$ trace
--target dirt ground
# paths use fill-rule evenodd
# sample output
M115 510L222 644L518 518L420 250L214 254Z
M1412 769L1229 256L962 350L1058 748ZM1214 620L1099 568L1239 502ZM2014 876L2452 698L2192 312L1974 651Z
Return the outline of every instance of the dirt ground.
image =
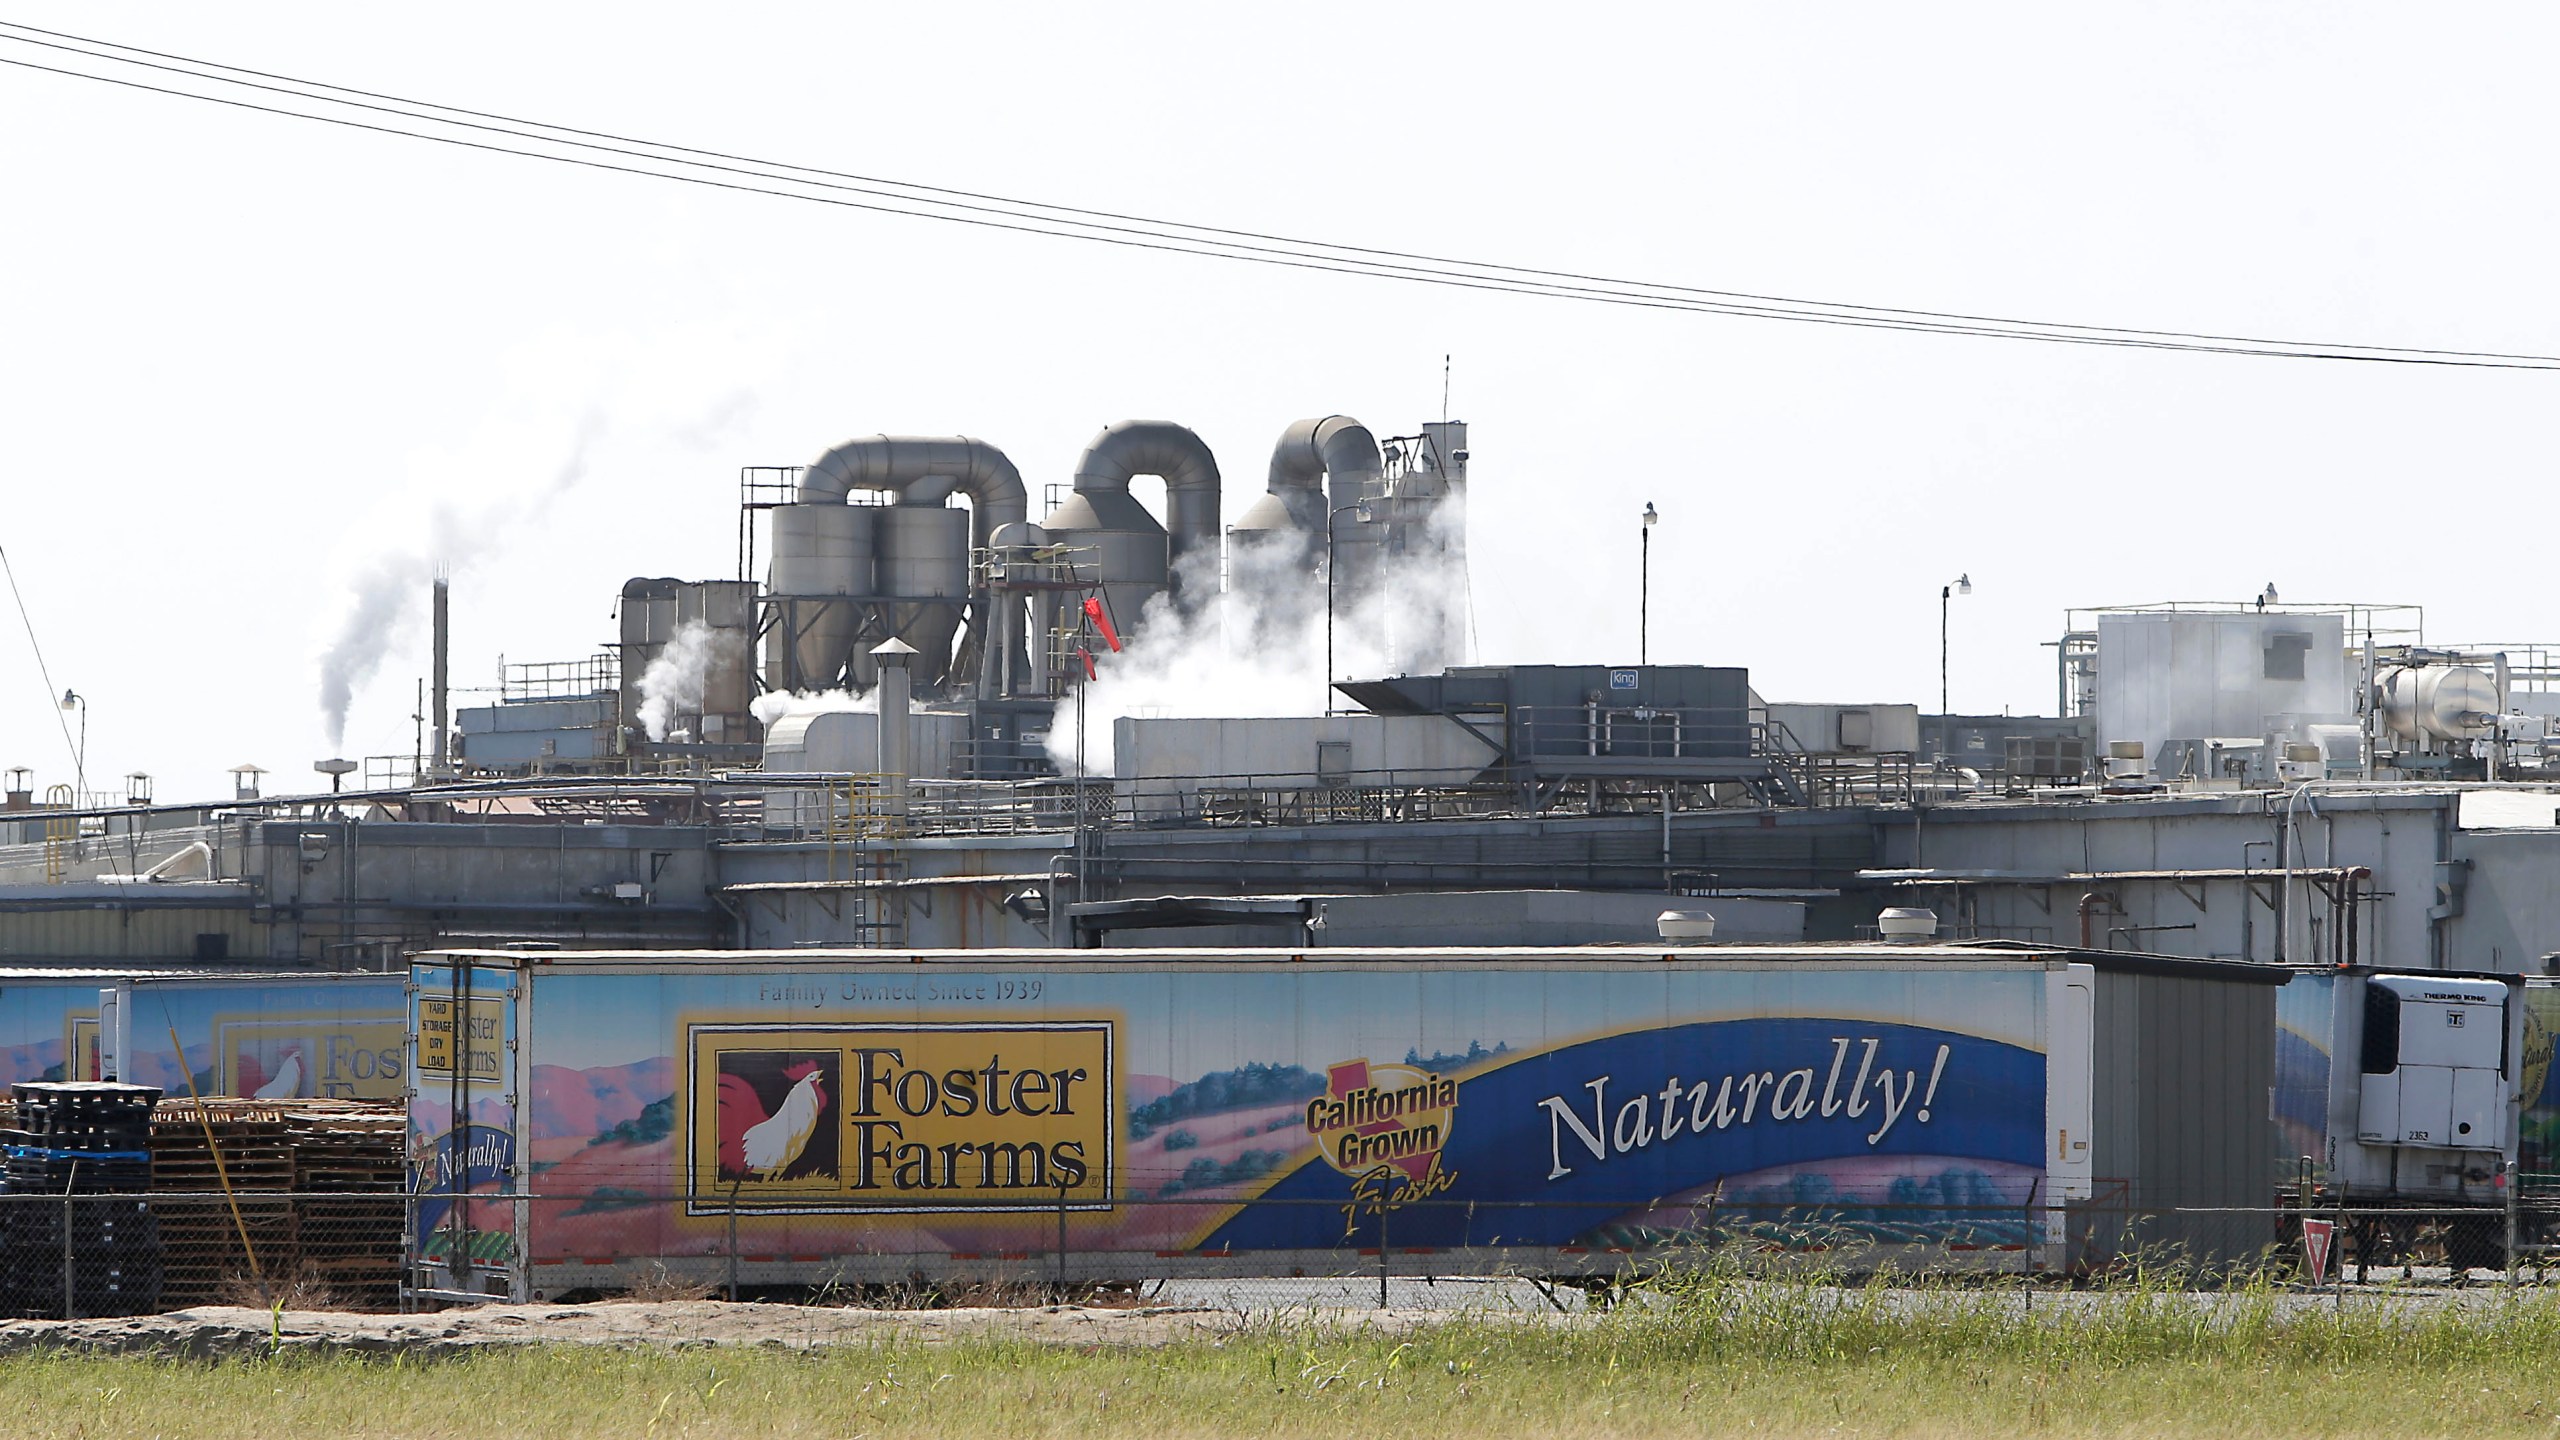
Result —
M935 1343L981 1335L1066 1345L1151 1346L1236 1333L1250 1322L1232 1310L1198 1307L1096 1308L1072 1305L1021 1308L871 1309L678 1300L604 1302L579 1305L492 1305L407 1315L206 1307L157 1315L74 1321L0 1321L0 1355L57 1346L113 1353L224 1355L293 1350L449 1354L496 1346L568 1344L673 1348L726 1345L790 1349L897 1341ZM1352 1328L1399 1330L1450 1318L1447 1310L1363 1311L1341 1322Z

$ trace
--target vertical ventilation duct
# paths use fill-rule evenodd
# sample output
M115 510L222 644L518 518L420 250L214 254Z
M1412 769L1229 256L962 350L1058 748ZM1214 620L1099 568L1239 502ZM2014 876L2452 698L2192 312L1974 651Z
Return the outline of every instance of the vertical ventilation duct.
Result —
M870 656L880 676L877 765L887 812L895 817L908 811L909 780L913 769L911 738L911 694L909 668L916 652L894 637L875 648Z
M433 728L430 775L441 780L450 770L448 688L449 631L449 579L441 574L434 578L432 596L432 687L431 720Z

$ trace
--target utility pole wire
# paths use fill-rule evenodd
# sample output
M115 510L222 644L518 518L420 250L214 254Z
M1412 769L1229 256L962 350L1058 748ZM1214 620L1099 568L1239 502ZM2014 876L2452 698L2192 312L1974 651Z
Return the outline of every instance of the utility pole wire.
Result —
M411 112L424 109L500 123L521 138L552 139L524 134L527 128L669 152L664 158L694 156L758 167L759 172L788 171L893 188L912 193L896 197L940 205L926 196L947 196L1021 210L1052 211L1051 217L1076 216L1127 222L1155 231L1184 230L1201 235L1276 242L1288 246L1423 262L1427 265L1502 272L1516 276L1588 282L1615 287L1631 287L1728 300L1922 319L2071 331L2089 331L2180 340L2208 340L2241 345L2310 347L2396 354L2456 356L2469 358L2550 361L2553 357L2521 354L2362 345L2352 342L2308 342L2067 322L2039 321L1897 307L1814 300L1741 291L1724 290L1432 256L1425 254L1287 237L1269 233L1137 216L1125 213L1034 201L751 157L445 105L209 61L0 20L0 32L20 31L121 53L107 54L0 33L0 39L87 55L117 63L145 65L149 62L123 58L135 54L200 68L175 72L227 84L247 83L198 72L210 70L285 82L304 89L278 91L331 104L350 104L305 91L321 91L382 101L409 108L393 112L410 118L445 124L463 123ZM148 68L168 70L174 67L153 65Z
M30 644L47 695L47 708L54 713L68 752L71 756L76 770L82 768L82 758L72 738L68 722L54 691L47 666L28 611L14 575L14 567L8 559L4 546L0 546L0 573L4 573Z
M369 111L419 124L464 129L547 146L646 161L648 168L409 129L2 57L0 64L176 97L389 135L696 185L999 230L1259 264L1596 303L1921 333L2203 353L2508 369L2560 369L2560 357L2256 339L2196 333L1998 319L1950 313L1798 300L1449 259L1134 217L761 161L471 111L173 56L0 21L0 40L331 106ZM307 87L293 89L5 33L16 30ZM838 193L815 194L719 179L692 170ZM313 88L395 102L376 104L310 93ZM799 178L782 170L860 180L860 185ZM742 161L735 165L680 158L687 154ZM624 142L611 145L560 137L584 135ZM498 124L450 119L445 115L472 115Z

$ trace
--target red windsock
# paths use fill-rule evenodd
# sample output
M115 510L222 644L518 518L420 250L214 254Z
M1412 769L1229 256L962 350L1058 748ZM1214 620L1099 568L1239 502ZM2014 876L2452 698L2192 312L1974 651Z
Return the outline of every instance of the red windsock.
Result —
M1082 647L1078 647L1077 654L1081 660L1089 681L1096 680L1098 676L1094 660L1089 651Z
M1105 611L1104 604L1100 597L1089 597L1083 603L1084 612L1095 625L1112 651L1116 653L1122 650L1122 644Z

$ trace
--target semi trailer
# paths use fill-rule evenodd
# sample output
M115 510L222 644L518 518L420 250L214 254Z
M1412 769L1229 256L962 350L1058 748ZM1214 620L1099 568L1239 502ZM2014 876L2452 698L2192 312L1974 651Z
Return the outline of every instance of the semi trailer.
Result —
M1064 1281L1372 1272L1603 1274L1710 1239L2017 1271L2073 1268L2135 1245L2179 1244L2204 1257L2232 1249L2225 1226L2183 1226L2170 1207L2261 1204L2279 972L2256 966L2018 946L1799 945L1672 948L714 952L441 952L415 960L406 1057L418 1215L409 1260L420 1296L552 1298L662 1274L748 1286L1001 1278Z

